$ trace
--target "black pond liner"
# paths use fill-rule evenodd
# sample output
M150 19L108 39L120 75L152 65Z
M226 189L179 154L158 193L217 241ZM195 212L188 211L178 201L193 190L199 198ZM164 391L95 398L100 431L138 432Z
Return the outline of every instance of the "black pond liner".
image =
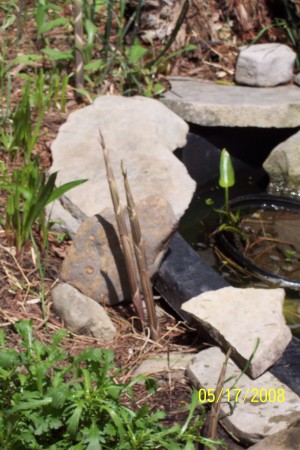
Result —
M294 281L272 273L268 272L255 264L249 259L244 256L241 252L234 244L232 233L224 232L217 233L216 240L216 244L223 252L227 256L231 258L242 267L271 284L275 284L276 286L290 289L300 291L300 281ZM238 197L229 202L229 206L232 211L243 210L249 212L261 209L265 210L288 211L299 212L299 228L300 226L300 202L294 199L270 195L264 194L251 194Z

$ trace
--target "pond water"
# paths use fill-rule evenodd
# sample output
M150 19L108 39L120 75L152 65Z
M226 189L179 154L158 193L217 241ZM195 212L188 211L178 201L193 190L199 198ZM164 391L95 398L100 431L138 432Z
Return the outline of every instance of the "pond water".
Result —
M237 287L269 287L266 283L252 276L246 270L244 273L228 263L223 254L217 256L213 249L212 239L208 238L218 225L218 215L214 212L213 208L221 208L224 203L224 190L218 187L220 150L224 147L231 153L235 172L236 184L230 190L230 198L233 199L241 195L262 193L266 190L268 183L268 177L262 168L262 163L274 147L295 132L295 130L244 130L238 129L238 139L235 138L236 129L208 129L200 127L192 127L192 131L189 135L186 147L177 151L177 155L185 164L190 174L197 183L197 189L189 208L181 220L179 226L180 233L209 265L213 267L230 284ZM284 309L286 319L294 335L300 336L300 292L286 290L286 298ZM288 252L286 269L288 269L289 257L293 258L294 254ZM207 206L206 200L210 198L213 202L213 207ZM236 143L240 142L240 150Z

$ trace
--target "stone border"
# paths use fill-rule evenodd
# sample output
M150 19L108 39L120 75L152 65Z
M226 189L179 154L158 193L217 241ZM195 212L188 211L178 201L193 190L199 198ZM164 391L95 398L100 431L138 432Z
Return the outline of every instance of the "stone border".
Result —
M162 264L154 286L159 293L179 316L190 324L195 323L190 314L181 310L181 304L191 298L209 290L213 290L228 286L228 283L201 259L201 258L177 232L171 240L168 252ZM269 371L273 375L283 382L300 396L300 340L294 337L283 354Z

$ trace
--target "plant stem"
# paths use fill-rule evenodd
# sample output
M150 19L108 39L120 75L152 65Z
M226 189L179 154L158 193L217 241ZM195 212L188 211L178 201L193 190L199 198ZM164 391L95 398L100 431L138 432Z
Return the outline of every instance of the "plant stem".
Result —
M227 215L227 217L229 224L231 221L229 207L229 188L227 187L225 187L225 208Z
M142 237L140 226L134 202L130 188L126 172L121 161L121 168L124 179L124 183L126 194L128 210L131 228L135 254L145 301L148 314L151 338L156 341L159 339L159 329L153 296L152 287L148 272L144 241Z
M120 201L117 187L112 169L109 158L108 151L105 146L105 142L100 131L100 144L102 148L106 169L108 182L115 214L120 239L120 243L125 261L125 264L128 276L129 284L132 297L138 316L142 322L145 320L143 311L141 295L138 284L135 263L134 263L132 247L130 242L124 214Z
M84 75L83 68L84 64L82 50L83 52L83 32L82 15L83 17L81 0L74 0L74 22L75 44L75 63L76 67L75 72L75 79L76 89L82 89L84 86ZM81 95L77 93L77 95Z

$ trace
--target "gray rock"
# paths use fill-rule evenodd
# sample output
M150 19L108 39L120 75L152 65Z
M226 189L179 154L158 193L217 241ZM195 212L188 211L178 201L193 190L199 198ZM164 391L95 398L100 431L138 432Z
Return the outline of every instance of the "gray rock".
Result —
M247 47L243 47L240 51L237 61L236 68L235 79L237 83L253 86L267 87L279 85L279 84L288 83L293 78L293 70L296 57L296 53L289 47L287 45L275 43L268 43L266 44L258 44Z
M245 289L230 287L226 287L218 290L205 292L183 304L181 309L192 314L201 325L220 346L226 350L232 347L232 359L238 364L241 369L245 368L246 364L254 350L258 338L259 345L247 371L250 376L254 378L258 377L277 361L290 341L292 336L288 327L286 326L282 312L283 303L285 294L283 289L263 289L249 288Z
M300 446L300 412L286 429L267 437L258 443L250 447L251 450L299 450Z
M59 283L52 291L52 298L55 311L59 316L67 328L69 328L73 333L88 335L107 341L113 339L116 333L115 327L102 306L90 298L87 297L73 287L65 283Z
M173 111L188 122L205 126L243 127L276 128L292 128L300 126L300 89L296 86L279 86L275 88L267 88L263 89L254 87L221 85L215 83L180 77L171 77L170 80L172 88L160 100Z
M263 166L270 178L270 183L268 189L270 193L275 194L283 193L284 194L293 196L300 195L300 131L275 147L263 164Z
M130 299L130 292L126 270L122 253L120 247L115 219L112 209L106 209L99 216L88 218L80 227L63 263L60 276L64 280L77 288L86 295L101 303L115 304L125 299ZM157 196L152 196L137 204L136 208L144 241L148 267L150 278L156 273L167 248L167 244L176 226L177 222L171 207L164 198ZM129 223L127 229L131 231Z
M70 214L78 222L77 229L82 221L82 217L90 217L112 205L106 175L102 151L99 142L99 129L101 129L110 157L121 199L125 206L125 196L120 164L122 159L126 168L133 196L137 203L149 195L160 195L162 191L166 199L170 202L176 217L180 218L190 203L195 187L195 182L190 178L184 165L171 152L185 144L188 127L186 123L158 101L141 97L102 96L89 106L70 114L66 123L61 127L57 137L51 147L53 159L51 172L58 171L57 184L59 185L76 179L88 178L87 182L65 194L62 203L67 212L66 217L56 210L55 202L53 209L54 216L65 223L65 227L74 235L74 219L69 227Z
M294 80L295 84L299 86L300 86L300 73L299 73L295 76Z
M221 408L219 417L223 418L220 422L229 433L237 440L247 445L258 441L265 437L286 429L289 424L294 420L296 414L300 412L300 405L299 396L292 391L275 377L267 372L257 379L252 381L245 373L237 380L241 373L240 369L229 359L226 371L224 387L222 393ZM225 356L218 347L212 347L199 353L192 361L187 370L187 375L197 388L204 388L208 395L208 388L213 390L209 392L214 394ZM204 400L205 392L201 391L200 399ZM236 399L237 401L234 410L230 409Z

